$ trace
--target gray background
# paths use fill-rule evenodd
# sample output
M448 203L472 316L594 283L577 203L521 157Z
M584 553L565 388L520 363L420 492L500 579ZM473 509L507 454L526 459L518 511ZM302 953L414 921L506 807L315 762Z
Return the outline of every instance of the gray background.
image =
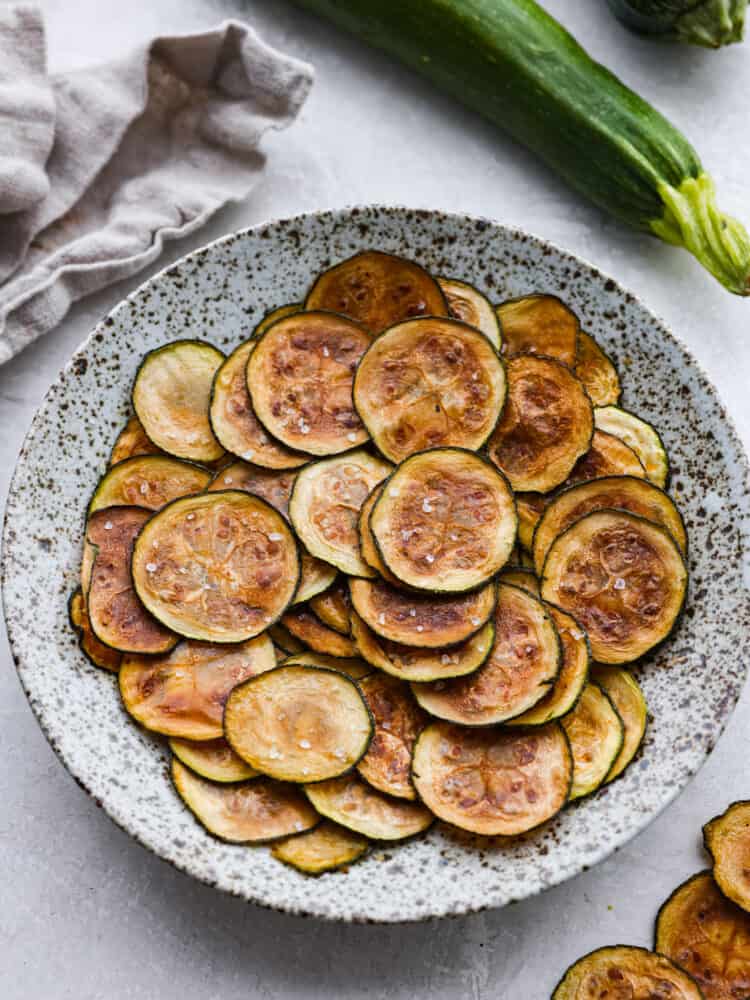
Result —
M609 861L563 886L502 911L438 923L395 927L346 927L293 918L251 907L191 881L128 840L76 786L49 749L21 693L3 635L0 644L0 993L3 1000L73 998L221 1000L298 997L544 1000L566 965L588 949L614 941L648 945L657 906L680 880L705 864L699 845L700 825L734 798L750 796L747 762L750 697L743 698L714 754L687 790L652 826ZM746 443L750 438L750 404L744 367L750 355L750 305L725 293L685 254L628 231L580 201L520 148L410 74L282 2L215 0L46 0L51 68L65 69L112 57L151 34L208 27L227 16L244 16L273 42L317 65L317 84L297 126L267 140L268 172L248 204L225 210L195 238L168 248L171 259L230 229L297 212L370 200L480 213L529 229L587 258L637 292L690 347L715 382ZM748 44L717 53L653 46L628 35L609 17L603 0L546 0L546 5L594 53L671 117L693 139L719 184L722 206L750 223L748 96L750 79ZM61 328L0 370L0 496L2 503L22 437L51 379L98 318L139 283L140 276L75 308Z

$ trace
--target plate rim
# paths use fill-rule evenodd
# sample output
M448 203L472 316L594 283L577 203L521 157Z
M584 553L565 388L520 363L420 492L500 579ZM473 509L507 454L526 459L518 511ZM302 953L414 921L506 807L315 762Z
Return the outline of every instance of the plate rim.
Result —
M154 272L114 305L88 332L47 388L24 435L9 485L4 512L0 550L0 596L11 655L19 682L36 721L59 762L78 785L98 805L115 825L162 862L203 884L254 905L287 915L337 923L399 925L461 917L507 906L516 899L497 902L491 899L451 909L449 903L415 916L372 916L356 913L344 914L313 910L296 903L282 905L249 895L243 891L221 884L209 875L163 854L129 824L129 818L101 800L83 778L76 774L67 758L68 754L59 746L25 679L33 669L20 652L13 622L8 622L6 584L9 568L8 539L15 498L30 439L39 418L91 342L124 309L172 271L218 246L274 228L301 225L310 220L343 221L360 213L424 216L461 225L492 227L507 237L525 240L539 250L548 251L587 270L587 278L610 283L629 302L645 310L663 336L680 350L714 401L726 431L740 459L739 477L750 490L750 460L734 421L712 379L684 341L631 289L588 259L536 233L486 216L472 213L381 202L349 204L270 218L226 233L195 248ZM656 810L637 823L619 845L599 848L586 858L561 865L545 883L536 885L519 899L530 899L595 867L634 839L656 820L691 783L713 752L736 710L750 673L746 672L736 700L720 721L712 746L706 751L695 770L682 783L671 788Z

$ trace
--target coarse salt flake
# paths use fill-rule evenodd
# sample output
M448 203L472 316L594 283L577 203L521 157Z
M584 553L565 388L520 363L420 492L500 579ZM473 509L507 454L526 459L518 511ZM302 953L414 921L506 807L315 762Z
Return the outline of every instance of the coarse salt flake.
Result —
M357 440L357 436L355 432L351 432L347 434L347 440L351 442L355 442Z
M427 563L432 564L435 560L435 556L432 554L427 554L425 557Z
M625 589L626 585L625 579L621 578L617 578L614 583L614 590L621 590Z
M141 494L144 495L148 493L149 487L148 483L144 482L143 481L140 485L139 489Z
M471 620L471 624L476 627L478 627L481 623L481 619L477 617L472 617Z
M424 626L420 625L418 625L416 629L417 632L420 633L424 631Z
M570 635L576 640L580 640L585 637L585 633L577 629L570 629Z
M409 612L410 617L416 617L416 615L417 613L415 608L411 608Z
M225 476L224 479L225 484L229 485L233 483L233 477L229 476Z
M254 456L254 451L250 450L249 450L244 453L242 457L250 462Z
M378 622L380 625L384 625L386 620L385 614L381 612L378 616Z
M283 536L279 533L275 532L268 533L268 540L274 542L282 540Z
M422 505L422 511L426 513L432 513L433 509L428 499L424 498Z
M104 525L104 529L110 531L113 527L113 523L110 521L106 521Z
M311 749L311 744L309 740L304 739L299 741L299 744L300 748L305 749Z
M157 564L153 563L154 562L150 562L146 564L146 568L147 572L152 573L156 572L157 568Z
M387 720L382 722L381 727L383 729L387 731L391 731L391 723Z
M324 357L329 357L330 355L330 351L329 349L325 344L322 349L322 353Z
M283 756L277 746L273 746L268 754L269 758L274 760L279 759Z
M187 516L187 520L192 520L195 518L195 514L193 513L188 513Z
M389 487L389 495L392 497L397 497L399 494L399 489L396 487Z

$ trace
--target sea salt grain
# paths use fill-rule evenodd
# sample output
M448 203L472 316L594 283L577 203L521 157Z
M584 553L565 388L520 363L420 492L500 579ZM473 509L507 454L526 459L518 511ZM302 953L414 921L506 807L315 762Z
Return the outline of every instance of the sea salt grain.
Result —
M272 532L267 535L268 540L274 542L282 540L283 536L279 533Z
M418 625L416 629L417 632L420 633L424 631L424 627L422 625Z
M299 744L300 748L305 749L311 749L311 744L309 740L303 739L304 740L300 740Z
M147 483L143 482L144 483L141 483L139 488L142 495L144 495L148 493L149 487Z
M478 627L481 623L481 619L477 617L471 617L471 622L473 626Z
M435 556L431 554L427 554L425 557L427 563L432 564L435 560Z
M577 629L570 629L570 635L576 640L580 640L585 637L585 633Z
M378 616L378 622L380 625L384 625L386 620L385 614L381 612Z
M450 664L451 663L451 659L450 655L446 654L442 654L441 657L441 664L446 665Z
M269 752L269 758L273 760L281 759L282 755L277 746L273 746Z
M357 440L357 436L355 432L351 432L347 434L347 440L351 442L355 442Z
M146 568L147 572L152 573L156 572L157 568L157 564L150 562L146 564Z
M195 514L193 513L188 513L187 516L187 520L192 520L195 518Z
M224 479L225 484L229 485L233 483L233 477L229 476L225 476Z
M449 537L451 541L455 542L459 540L459 536L453 533L452 532L449 536Z
M247 461L251 461L254 456L254 451L249 450L245 452L242 457Z
M304 828L304 824L300 821L295 821L294 825L294 829L299 832L303 830Z
M341 760L345 759L346 754L343 748L337 748L334 752L334 756Z
M626 581L622 578L617 578L614 583L614 590L621 590L625 589L626 585Z
M432 513L433 509L428 499L424 498L422 505L422 511L426 513Z
M330 352L328 347L324 345L322 349L322 353L324 357L328 357L330 356Z
M397 497L399 494L399 489L395 487L390 487L388 492L391 497Z
M114 527L111 521L107 521L104 525L104 529L106 530L110 530Z
M391 723L387 721L383 721L381 725L381 728L387 731L391 731Z
M416 613L417 613L415 608L411 608L409 612L410 617L416 617Z

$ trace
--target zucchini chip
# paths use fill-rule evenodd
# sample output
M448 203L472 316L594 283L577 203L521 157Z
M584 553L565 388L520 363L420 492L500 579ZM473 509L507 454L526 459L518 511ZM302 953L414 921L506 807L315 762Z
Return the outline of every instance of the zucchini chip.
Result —
M556 815L566 803L571 782L572 764L570 749L565 735L558 723L532 729L510 731L501 729L471 730L444 722L435 722L424 729L418 737L413 755L412 778L420 798L437 817L463 830L486 836L515 836L533 829Z
M354 611L351 618L352 633L357 647L361 655L367 662L388 674L406 681L423 682L444 680L473 673L485 662L492 649L494 637L494 624L491 620L476 634L464 642L446 649L417 648L392 642L377 636Z
M72 594L69 601L69 617L72 625L78 634L80 648L93 665L102 669L115 673L119 670L122 653L100 642L92 632L82 591L79 587Z
M501 341L499 320L489 300L469 283L455 279L438 278L438 283L447 301L449 316L478 329L489 339L495 349L499 351Z
M235 752L252 767L269 776L284 781L315 782L337 777L352 768L366 753L373 734L373 719L357 684L343 672L304 664L288 665L284 663L235 687L227 699L224 715L225 737Z
M261 423L271 435L291 449L319 456L331 455L350 450L368 440L368 434L354 407L352 392L355 369L371 342L371 337L364 329L345 317L326 312L299 312L280 320L267 329L252 351L247 364L247 384L254 410Z
M193 464L162 455L146 455L126 459L111 467L98 484L89 505L88 514L107 507L124 506L136 506L155 511L173 500L183 496L204 491L211 479L211 474L205 469Z
M369 250L356 255L323 272L316 280L307 297L304 308L330 310L350 317L375 334L401 321L422 315L448 316L447 304L438 284L423 268L411 261L390 254Z
M117 437L110 456L109 465L114 465L129 458L143 455L162 454L161 450L149 439L138 417L133 415L128 420L126 425Z
M85 602L91 628L98 641L122 652L153 654L161 653L173 648L179 638L150 614L138 598L131 575L131 560L136 538L152 514L144 508L120 506L97 511L87 521L86 540L95 550Z
M624 725L610 697L596 683L587 683L575 706L561 721L570 742L573 759L573 780L569 799L574 800L593 793L605 782L624 745Z
M306 874L317 875L347 866L355 862L365 854L369 845L368 839L327 820L322 822L312 830L275 843L271 849L272 855L277 859Z
M340 579L321 594L311 599L309 605L314 614L327 626L344 635L350 635L350 616L351 604L349 594L349 589L344 579Z
M213 645L190 640L181 642L168 654L157 657L124 656L119 676L120 690L124 706L128 713L146 729L166 735L192 740L215 740L223 735L223 710L227 697L235 686L251 677L274 668L276 664L272 644L265 635L238 645Z
M623 745L606 778L607 783L612 781L621 774L634 758L644 738L648 716L648 708L642 690L632 674L620 667L597 666L593 673L593 679L610 698L623 724L624 730Z
M375 486L386 478L393 467L361 449L349 454L313 463L297 474L289 506L290 518L300 540L312 555L331 564L345 573L356 576L374 576L374 571L363 561L360 551L358 520L362 506Z
M318 653L335 657L350 658L357 656L357 650L353 641L349 636L345 636L325 625L305 605L296 605L283 616L281 622L285 629L311 649Z
M380 557L374 538L370 529L370 516L372 508L382 492L383 485L376 486L362 506L358 520L358 527L360 539L360 552L364 562L386 581L396 586L400 586L400 582L396 579L384 565Z
M489 441L488 455L508 478L514 491L546 493L562 483L570 474L579 458L589 450L594 430L592 405L582 384L568 368L553 359L525 355L513 358L507 363L508 383L508 400L500 420Z
M382 792L400 798L415 800L416 794L410 776L413 746L419 733L427 722L427 717L416 703L407 684L394 677L377 672L364 679L359 685L375 722L373 737L366 754L357 765L358 772L370 785Z
M302 303L293 303L280 306L268 312L256 327L253 333L253 338L257 340L265 333L268 328L279 320L296 313L302 311L304 307Z
M561 666L561 645L554 622L542 603L526 591L507 584L500 584L494 617L495 635L493 646L485 663L473 675L427 684L412 684L419 705L438 718L467 726L486 726L505 722L527 711L551 690Z
M295 655L307 652L307 648L305 644L287 630L283 625L277 623L270 626L268 630L268 634L274 644L283 652L288 655Z
M507 567L500 572L498 579L499 582L513 585L527 591L534 596L538 598L540 594L539 582L533 570L527 567L514 565Z
M198 741L176 737L169 740L169 745L172 752L181 762L201 777L220 783L231 783L246 780L258 776L259 773L244 762L232 749L223 737L212 740Z
M594 660L608 664L626 664L638 659L667 637L675 626L687 593L687 568L677 545L664 528L625 511L602 510L588 514L561 533L549 549L541 578L543 598L571 613L587 631Z
M552 996L553 1000L619 1000L619 997L635 1000L703 1000L703 994L693 979L664 956L639 947L619 945L598 949L582 957L569 967Z
M454 645L468 638L480 630L492 615L497 600L494 581L471 593L448 597L418 594L397 589L383 581L352 580L349 583L352 604L358 615L377 636L398 643L415 647L436 648Z
M536 354L553 358L572 368L576 361L577 353L577 343L580 327L577 317L558 297L537 293L509 300L498 306L496 311L500 324L503 347L503 353L510 357L521 354Z
M301 791L293 786L269 779L259 778L236 784L219 784L204 779L173 758L171 771L174 784L179 796L202 825L217 838L232 843L258 844L309 830L318 823L319 817Z
M312 804L320 814L339 824L374 840L395 841L413 836L427 829L434 820L432 813L420 803L389 797L375 789L354 773L340 778L306 786L305 791Z
M297 473L295 471L271 470L237 460L216 473L207 488L207 492L223 492L229 490L237 490L259 496L277 510L288 520L289 502Z
M300 581L292 603L299 604L310 600L330 587L336 579L337 573L336 569L328 563L318 559L308 553L303 547L299 545L301 565Z
M737 1000L750 996L750 916L721 893L710 872L704 871L693 876L676 889L660 909L656 924L655 949L670 959L694 979L705 1000Z
M358 656L349 658L329 656L324 654L316 653L308 650L284 657L284 665L303 665L325 667L344 673L354 680L358 680L373 673L373 667Z
M503 364L489 340L479 330L452 319L424 318L405 322L390 328L375 341L361 360L354 382L354 399L357 410L379 450L395 463L426 448L452 445L476 450L486 442L497 422L506 396L506 379Z
M294 596L301 570L296 542L283 516L264 500L237 490L184 497L164 507L145 525L135 545L132 560L132 577L139 597L155 617L181 635L210 642L240 642L257 635L280 617Z
M618 437L635 452L646 472L646 476L660 488L665 488L669 475L669 465L667 453L661 438L653 426L641 418L616 406L595 407L594 418L596 428Z
M435 593L459 593L481 587L507 563L515 541L517 521L513 496L504 477L482 458L462 449L440 447L407 458L393 473L371 511L370 527L381 558L390 572L406 586Z
M635 452L616 436L595 429L589 451L578 460L566 482L565 486L609 476L631 476L646 479L645 471Z
M555 624L562 645L562 662L560 671L553 687L534 707L507 724L511 725L540 725L564 716L574 708L588 680L590 663L590 650L587 636L572 616L551 605L546 606Z
M531 552L533 548L533 538L536 527L545 509L547 500L543 494L532 492L515 494L515 499L518 518L518 542L525 552Z
M621 388L618 374L614 365L593 337L587 333L579 330L577 345L577 355L574 369L575 373L583 383L595 407L599 407L617 404L621 394Z
M725 812L708 822L703 828L704 843L713 861L713 877L724 895L746 911L750 912L750 801L739 801L731 804Z
M133 407L149 439L166 453L176 457L201 462L212 462L222 457L224 450L213 434L208 417L209 403L214 375L224 360L224 355L214 346L198 340L177 340L147 353L136 374L132 392Z
M575 485L560 492L547 506L537 526L534 536L532 552L537 573L542 573L547 555L555 539L574 523L592 512L605 509L626 511L659 525L669 533L684 554L687 550L687 536L682 518L675 504L665 492L647 480L631 476L608 476L603 478Z
M247 386L246 372L247 362L255 347L255 341L249 341L239 346L217 369L212 385L209 409L209 419L215 437L227 451L259 466L269 469L288 469L297 468L309 462L309 456L292 451L279 442L272 440L255 415Z

